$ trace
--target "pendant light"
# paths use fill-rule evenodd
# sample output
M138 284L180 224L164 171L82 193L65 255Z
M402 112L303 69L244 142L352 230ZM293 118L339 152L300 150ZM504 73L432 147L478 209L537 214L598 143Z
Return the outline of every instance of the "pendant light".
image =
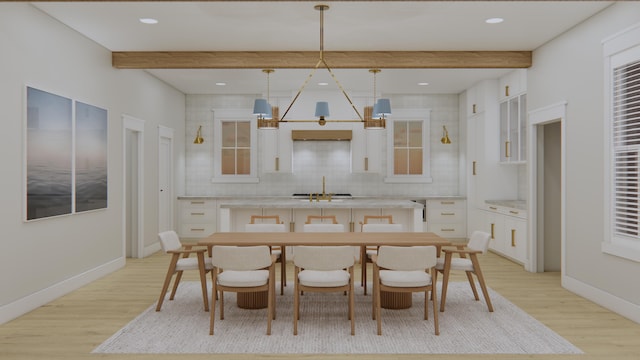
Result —
M272 69L263 69L262 72L267 74L267 99L256 99L254 102L254 107L253 114L257 116L257 125L258 129L279 129L279 122L277 118L277 108L274 109L270 104L270 74L275 71ZM275 117L273 112L276 112Z
M376 75L382 70L378 69L370 69L369 72L373 74L373 108L369 107L365 108L364 128L369 130L378 129L385 129L386 123L384 116L381 115L380 100L386 100L386 107L388 107L388 113L390 113L390 103L388 99L381 99L376 102Z
M279 121L282 122L286 122L285 118L289 111L300 95L306 86L308 82L313 76L316 70L322 65L326 68L333 79L359 118L359 122L365 122L362 116L355 106L350 98L339 82L324 58L324 11L329 9L329 5L323 4L318 4L313 7L320 12L320 58L314 67L285 111L282 117ZM328 103L319 101L320 105L316 104L316 109L320 108L321 112L315 116L319 117L318 123L323 126L328 121L324 118L328 116ZM296 122L296 120L292 120L291 122ZM301 120L302 122L306 122L305 120Z

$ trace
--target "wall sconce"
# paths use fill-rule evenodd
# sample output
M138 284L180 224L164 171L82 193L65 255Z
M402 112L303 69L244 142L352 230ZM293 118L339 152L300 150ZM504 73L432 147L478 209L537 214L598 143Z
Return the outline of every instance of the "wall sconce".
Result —
M202 130L201 132L202 126L199 126L196 136L194 140L194 144L201 144L205 141L204 140L202 136Z
M443 125L443 135L441 139L441 143L444 144L451 144L451 141L449 137L448 132L446 128L447 127Z

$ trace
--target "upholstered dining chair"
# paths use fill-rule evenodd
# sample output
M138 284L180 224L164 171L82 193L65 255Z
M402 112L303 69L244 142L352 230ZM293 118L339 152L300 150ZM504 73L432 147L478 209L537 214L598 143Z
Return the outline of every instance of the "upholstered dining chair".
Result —
M403 224L394 224L393 221L392 215L384 215L380 216L370 215L365 215L363 222L360 223L362 232L403 232ZM377 246L361 246L360 252L361 274L361 284L364 288L364 295L367 295L367 263L371 263L371 256L377 253Z
M432 297L435 334L439 336L439 328L438 319L435 274L437 251L435 246L415 246L411 247L381 246L378 250L378 254L372 257L374 267L373 298L373 316L377 321L377 334L382 336L381 305L381 292L424 292L425 297L424 304L424 319L428 321L428 302ZM429 296L430 290L433 296Z
M355 259L351 246L294 246L294 290L295 294L294 301L294 325L293 334L298 335L298 321L300 317L300 296L303 291L310 292L348 292L348 318L351 322L351 335L355 335L354 290L354 267Z
M322 216L308 215L307 220L303 226L303 232L344 232L344 225L338 223L335 215L328 215Z
M245 232L286 232L287 230L284 223L280 221L279 215L252 215L250 219L250 223L245 225ZM284 286L286 286L286 252L284 246L271 246L271 253L277 256L277 260L280 264L280 285L281 295L284 295ZM272 221L270 223L266 221Z
M271 335L271 323L275 316L275 264L276 256L271 254L268 246L213 246L212 251L213 276L212 301L210 316L210 335L214 335L215 309L215 301L217 292L259 292L268 291L267 314L267 335ZM220 306L220 320L224 320L224 298L222 294L219 298Z
M201 248L193 249L193 245L183 245L175 231L171 230L159 233L158 236L161 246L164 252L172 256L162 289L156 307L156 311L160 311L167 291L174 273L176 276L173 288L171 292L169 300L173 300L184 271L189 270L199 270L202 292L205 311L209 311L209 304L207 292L206 277L206 273L212 271L213 266L209 257L205 256L206 248ZM194 253L197 257L188 257Z
M471 287L475 300L479 302L479 297L476 288L474 279L472 275L475 274L477 278L484 296L489 312L494 311L480 266L477 255L486 253L488 249L490 238L490 234L482 231L474 231L471 236L466 246L460 245L455 248L441 248L445 256L438 258L436 268L437 272L443 273L442 290L442 295L440 306L440 311L443 312L445 308L446 296L450 271L453 270L465 271L466 275ZM453 254L457 254L461 257L453 257ZM466 255L470 256L467 259Z

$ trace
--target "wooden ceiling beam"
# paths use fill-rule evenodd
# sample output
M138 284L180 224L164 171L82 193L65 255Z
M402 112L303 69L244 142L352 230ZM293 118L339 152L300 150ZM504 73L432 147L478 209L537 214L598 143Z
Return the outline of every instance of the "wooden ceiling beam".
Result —
M148 52L132 51L112 52L112 66L119 69L252 69L275 68L313 68L319 60L319 53L315 51L155 51ZM324 51L324 58L331 68L385 68L408 69L433 68L529 68L532 64L532 51Z

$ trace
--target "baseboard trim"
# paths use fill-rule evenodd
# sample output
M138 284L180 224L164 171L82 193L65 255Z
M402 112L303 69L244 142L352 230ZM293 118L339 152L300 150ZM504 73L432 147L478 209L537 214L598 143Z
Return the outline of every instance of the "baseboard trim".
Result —
M620 298L573 278L563 275L562 278L562 286L568 290L612 311L633 321L640 324L640 306Z
M146 257L151 255L161 250L161 247L160 242L157 242L153 244L144 248L143 253L143 257Z
M29 312L77 289L115 271L125 266L126 261L124 256L82 273L38 291L8 304L0 306L0 324L3 324Z

